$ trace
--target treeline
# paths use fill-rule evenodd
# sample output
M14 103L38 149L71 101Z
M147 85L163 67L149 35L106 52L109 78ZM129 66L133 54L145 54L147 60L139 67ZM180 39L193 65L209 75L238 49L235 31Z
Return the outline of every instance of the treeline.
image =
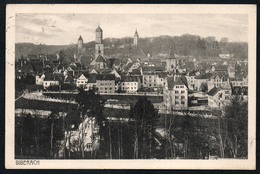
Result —
M240 42L220 42L215 39L215 37L209 37L203 38L197 35L183 34L185 35L170 37L172 36L156 37L152 39L146 38L141 38L139 44L140 42L140 46L144 51L144 52L156 55L159 53L169 53L169 48L171 45L176 54L183 56L193 56L203 58L213 58L218 57L218 55L224 51L228 52L235 55L233 56L238 59L247 58L248 56L248 44Z
M139 38L139 47L143 50L145 54L149 53L153 55L164 54L169 52L170 45L172 46L176 54L184 56L193 56L203 58L216 58L221 53L226 51L234 55L235 58L240 59L244 59L248 58L248 43L244 42L228 42L228 39L222 39L221 41L217 41L214 36L203 38L197 35L184 34L180 36L161 36L149 38ZM48 54L58 53L65 63L69 63L74 60L74 54L77 53L77 46L75 40L75 45L59 46L38 45L27 43L17 43L15 48L16 58L17 59L21 57L21 55L49 53ZM105 53L107 57L118 55L120 59L126 55L134 57L139 56L143 56L143 52L142 52L137 49L129 49L129 45L133 42L132 38L128 39L124 38L110 38L104 39ZM84 43L84 47L82 56L81 60L86 64L89 64L93 58L94 54L94 42L93 41ZM126 45L125 48L120 48L121 45Z

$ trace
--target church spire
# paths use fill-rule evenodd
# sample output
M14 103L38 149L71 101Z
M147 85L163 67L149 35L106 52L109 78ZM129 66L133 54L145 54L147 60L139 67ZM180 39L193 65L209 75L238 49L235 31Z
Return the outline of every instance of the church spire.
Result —
M137 29L136 28L135 35L138 35Z

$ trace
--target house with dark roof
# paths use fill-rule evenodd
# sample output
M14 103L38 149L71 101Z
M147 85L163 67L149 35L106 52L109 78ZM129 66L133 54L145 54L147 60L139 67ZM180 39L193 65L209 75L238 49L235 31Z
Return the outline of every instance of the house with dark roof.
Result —
M163 93L164 103L166 107L166 110L170 112L172 108L173 109L184 109L188 108L188 83L186 77L183 75L174 75L176 76L167 77L165 87Z
M214 87L208 92L208 106L212 107L213 108L218 108L216 107L220 108L224 106L230 101L231 95L232 93L231 88Z
M51 86L58 86L60 83L60 78L57 76L50 73L47 73L46 72L45 77L43 81L43 88L46 89Z
M188 72L187 73L185 76L187 80L189 89L194 90L195 88L195 83L196 71L192 70L194 71Z
M88 81L85 87L85 91L86 90L96 89L97 86L96 79L97 74L90 74L88 77Z
M140 76L122 76L120 85L121 91L124 91L128 93L135 92L137 92L141 87L141 83Z
M76 86L81 88L85 88L85 87L88 82L89 73L82 73L76 80Z
M76 62L72 62L67 69L67 71L71 74L73 75L71 76L77 76L81 74L82 73L86 72L87 70L85 66L84 66L80 63Z
M241 73L236 73L235 77L230 79L230 81L233 87L236 86L242 86L247 87L248 85L248 73L246 72L239 72Z
M115 93L115 81L116 79L114 74L97 74L96 77L96 87L99 93Z
M217 72L213 74L212 75L209 80L208 82L207 80L208 91L209 91L214 87L230 88L230 81L227 73L221 72Z
M212 75L212 73L204 73L202 74L201 74L195 77L194 80L194 90L199 91L201 88L203 84L207 84L207 83L210 79Z
M157 80L156 78L157 82L157 87L159 87L163 88L166 82L166 79L168 75L168 72L161 72L157 73Z
M98 69L103 69L107 67L107 63L105 58L101 55L99 55L89 64L91 65Z

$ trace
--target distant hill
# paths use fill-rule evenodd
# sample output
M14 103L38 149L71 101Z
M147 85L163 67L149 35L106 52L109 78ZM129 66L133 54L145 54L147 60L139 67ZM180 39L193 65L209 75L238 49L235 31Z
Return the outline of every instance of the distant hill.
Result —
M25 55L34 54L55 54L60 52L58 51L65 49L69 47L69 45L46 45L42 44L38 45L31 43L16 43L15 46L15 58L16 60L20 58L21 56L22 55L27 56Z
M138 43L138 48L131 45L133 42L133 38L128 37L124 38L108 38L104 39L104 53L106 57L114 57L121 58L130 57L134 59L139 58L144 59L148 53L154 57L165 57L168 53L171 45L177 55L187 56L191 55L196 57L205 58L216 58L222 52L228 52L234 54L235 58L240 59L244 59L248 57L248 44L244 42L222 42L216 41L214 37L209 37L203 38L197 35L184 34L180 36L163 36L144 38L140 38ZM77 53L77 45L59 45L61 46L53 45L37 45L30 43L17 43L15 48L16 52L16 59L23 55L42 53L50 54L57 53L61 54L65 62L69 62L73 60L74 54ZM92 42L84 43L84 49L82 53L83 57L87 59L92 59L94 56L94 48L95 44L93 40Z

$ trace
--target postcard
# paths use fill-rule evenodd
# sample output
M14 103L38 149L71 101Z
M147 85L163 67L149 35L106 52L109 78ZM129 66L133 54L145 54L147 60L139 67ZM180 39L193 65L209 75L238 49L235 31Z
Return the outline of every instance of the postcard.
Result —
M10 169L199 169L255 170L256 166L256 5L229 5L121 4L8 4L6 12L6 63L5 168Z

